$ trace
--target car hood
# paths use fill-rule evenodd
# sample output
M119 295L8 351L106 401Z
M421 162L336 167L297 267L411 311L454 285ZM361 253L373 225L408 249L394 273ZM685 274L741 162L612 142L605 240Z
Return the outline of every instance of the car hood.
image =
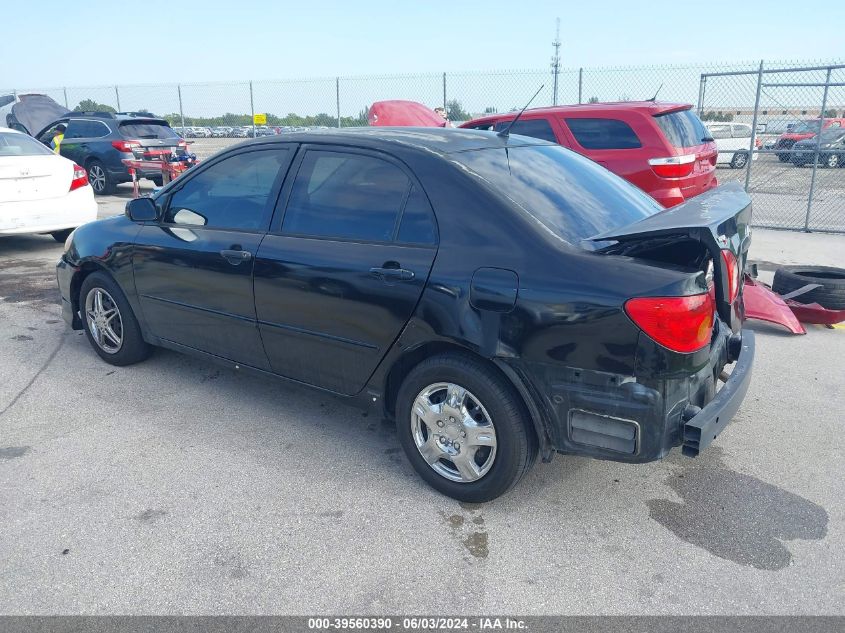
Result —
M446 121L430 108L418 102L398 100L386 100L372 103L368 114L369 126L404 126L427 127L445 127Z
M20 95L20 101L11 107L11 113L31 136L46 128L50 123L71 112L67 108L61 105L48 96L44 95Z

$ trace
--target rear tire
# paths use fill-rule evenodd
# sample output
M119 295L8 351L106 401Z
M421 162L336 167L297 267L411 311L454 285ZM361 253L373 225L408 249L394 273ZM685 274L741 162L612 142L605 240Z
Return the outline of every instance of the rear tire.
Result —
M825 156L822 161L822 166L829 168L836 168L841 165L840 160L840 155L832 153Z
M100 161L95 159L90 161L87 167L89 183L96 195L107 195L114 192L115 184L104 165Z
M90 344L101 358L112 365L124 366L140 362L149 356L151 347L144 341L140 326L124 294L116 282L108 275L102 272L93 272L85 278L80 289L79 304L83 329Z
M463 502L480 503L495 499L513 487L532 466L538 451L537 438L524 404L511 384L493 368L472 356L458 353L446 353L425 360L412 370L401 385L397 398L397 435L407 457L421 478L440 493Z
M736 152L731 160L730 167L736 169L740 169L744 168L747 164L748 160L748 154L745 152Z
M776 270L772 286L775 292L782 295L798 289L808 284L821 284L821 287L795 297L794 300L801 303L817 303L826 308L836 310L845 309L845 269L839 268L819 266L785 266Z

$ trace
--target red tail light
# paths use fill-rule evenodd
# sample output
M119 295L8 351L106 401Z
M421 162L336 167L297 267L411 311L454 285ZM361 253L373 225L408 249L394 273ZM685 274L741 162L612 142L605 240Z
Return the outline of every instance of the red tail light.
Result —
M136 140L116 140L111 143L114 148L121 152L128 153L132 153L134 149L141 147L141 143Z
M73 191L89 184L87 176L86 170L77 164L74 164L73 169L73 175L69 191Z
M728 299L729 303L733 303L736 299L738 295L739 289L740 274L737 259L731 251L727 250L721 250L721 255L725 268L727 279Z
M656 175L666 178L678 178L687 176L691 174L697 157L693 154L687 154L683 155L663 158L655 158L648 160L649 164Z
M645 297L630 299L624 304L625 311L638 327L656 342L671 350L682 353L690 353L703 348L709 343L713 326L714 301L709 293L683 297Z

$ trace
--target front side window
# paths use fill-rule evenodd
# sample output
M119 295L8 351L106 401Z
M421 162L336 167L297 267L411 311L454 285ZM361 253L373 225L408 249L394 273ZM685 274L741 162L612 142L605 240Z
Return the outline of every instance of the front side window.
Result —
M279 148L244 153L231 156L205 169L191 178L171 196L164 222L211 228L247 230L260 230L264 228L266 208L271 191L281 168L287 165L290 151L286 148Z
M304 236L327 237L366 241L391 241L398 216L408 193L410 180L398 166L385 160L367 155L340 152L311 150L306 153L292 188L282 224L282 232Z
M578 143L586 149L626 149L641 148L641 143L635 132L626 122L616 119L592 118L566 118L566 123Z
M744 125L733 125L733 138L751 138L751 127Z

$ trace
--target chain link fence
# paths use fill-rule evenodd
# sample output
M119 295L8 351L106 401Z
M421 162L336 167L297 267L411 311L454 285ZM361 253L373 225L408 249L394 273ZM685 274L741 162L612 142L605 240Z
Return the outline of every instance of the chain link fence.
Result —
M167 118L173 126L249 126L255 113L266 114L268 127L303 126L345 127L367 125L367 109L375 100L404 99L444 107L455 124L483 114L519 109L543 85L531 106L650 99L691 103L714 134L720 150L719 180L744 182L755 203L755 225L791 229L845 232L845 170L828 167L829 163L845 162L845 149L833 160L823 142L807 145L805 138L813 138L814 130L801 130L824 111L827 128L834 118L845 118L845 67L840 59L816 62L750 62L669 66L559 69L556 82L550 70L508 70L249 81L44 88L21 88L0 92L43 93L72 110L148 111ZM209 144L208 152L224 146Z

